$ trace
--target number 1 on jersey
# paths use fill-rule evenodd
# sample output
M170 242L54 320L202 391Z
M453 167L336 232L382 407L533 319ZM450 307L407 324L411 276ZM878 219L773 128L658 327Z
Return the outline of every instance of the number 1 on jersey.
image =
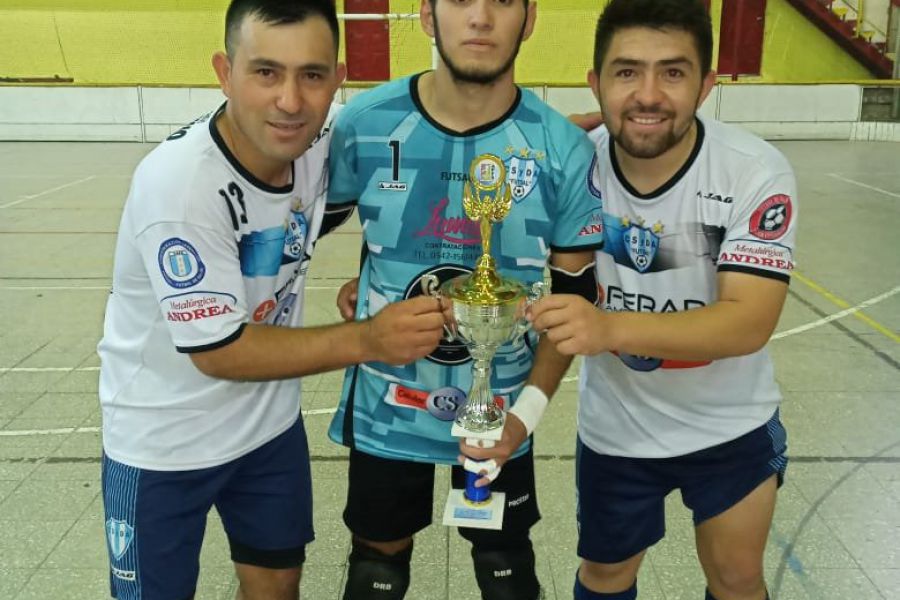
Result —
M390 140L389 145L392 150L392 181L397 182L399 181L400 169L400 140Z

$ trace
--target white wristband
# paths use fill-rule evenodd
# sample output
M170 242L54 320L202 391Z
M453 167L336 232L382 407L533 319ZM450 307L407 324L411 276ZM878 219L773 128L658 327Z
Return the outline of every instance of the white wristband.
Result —
M509 409L509 413L516 415L522 422L525 426L529 436L532 435L542 417L545 410L550 400L541 389L534 385L527 385L522 390L517 399L516 403Z

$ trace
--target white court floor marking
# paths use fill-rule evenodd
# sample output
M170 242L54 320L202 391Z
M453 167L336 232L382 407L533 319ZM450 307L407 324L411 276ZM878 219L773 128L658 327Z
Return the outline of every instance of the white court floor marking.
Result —
M805 332L850 315L879 303L895 295L900 292L900 285L884 293L863 302L853 307L840 311L829 316L773 335L772 340L781 339ZM99 428L95 427L87 428L67 428L42 430L0 431L0 437L34 436L39 435L63 435L73 433L94 433L99 432ZM99 372L99 366L70 368L66 367L0 367L0 375L8 372L21 373L68 372ZM303 416L310 416L335 413L337 408L327 408L302 411ZM568 383L578 381L578 376L562 378L562 383Z
M900 198L900 194L888 191L868 184L844 177L836 173L829 173L828 175L833 178L855 185L874 191L896 198Z
M895 295L900 291L900 285L891 290L854 306L801 326L796 327L786 331L774 334L770 339L780 339L794 335L813 329L857 312L874 305Z
M18 200L10 202L6 204L0 205L0 209L5 209L42 196L86 182L94 179L97 177L93 175L85 178L55 187L36 194L20 197Z
M0 291L110 291L112 284L105 286L0 286ZM340 286L306 286L304 290L311 291L332 291L339 290Z
M101 432L101 428L95 426L91 427L74 427L38 430L16 430L0 431L0 438L5 437L22 437L35 436L58 435L81 434L92 434ZM328 408L324 409L314 409L301 411L304 417L320 415L330 415L336 412L337 408Z

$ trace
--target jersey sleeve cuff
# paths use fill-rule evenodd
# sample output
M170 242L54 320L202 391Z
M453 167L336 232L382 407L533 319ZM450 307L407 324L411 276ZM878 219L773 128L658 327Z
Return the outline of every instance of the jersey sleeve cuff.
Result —
M247 324L245 323L241 323L237 330L228 336L218 341L212 343L199 346L176 346L176 350L180 353L190 354L214 350L228 345L240 338Z
M790 275L785 273L763 269L753 268L741 265L733 265L727 264L719 267L718 272L737 272L778 280L786 283L790 283Z
M598 243L580 246L562 246L550 245L551 252L564 253L573 253L587 251L599 251L603 249L604 244L602 241Z

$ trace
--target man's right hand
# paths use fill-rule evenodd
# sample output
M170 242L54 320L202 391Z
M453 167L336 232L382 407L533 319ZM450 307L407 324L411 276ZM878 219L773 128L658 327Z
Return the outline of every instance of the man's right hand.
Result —
M388 305L365 323L362 341L366 355L378 361L394 365L404 365L430 354L436 347L444 333L444 318L439 301L433 297L424 295Z
M359 278L357 277L342 285L339 291L336 302L337 306L342 318L346 321L350 321L354 320L356 307L358 296Z

